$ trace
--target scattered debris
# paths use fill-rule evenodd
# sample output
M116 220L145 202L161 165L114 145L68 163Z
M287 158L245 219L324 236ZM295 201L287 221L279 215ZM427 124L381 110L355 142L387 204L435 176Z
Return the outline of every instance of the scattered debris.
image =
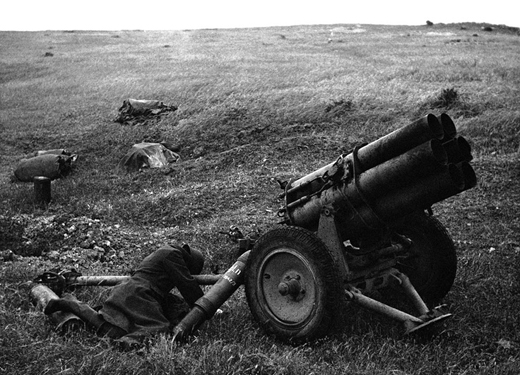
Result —
M162 101L156 100L147 100L127 99L119 109L119 113L114 121L125 125L131 125L142 124L149 120L149 119L156 118L164 113L176 111L179 107L172 105L165 105Z
M64 177L70 173L77 159L77 155L70 153L63 149L54 149L34 152L36 156L22 159L19 163L14 172L15 181L32 182L36 176L41 176L50 178L52 180Z
M126 259L125 254L140 250L143 241L139 242L139 234L129 231L122 230L119 225L107 225L100 220L86 217L72 217L68 215L56 215L40 216L23 214L10 217L0 215L0 230L11 228L13 235L8 238L0 234L0 262L15 261L28 257L42 257L56 263L57 266L80 268L87 266L93 262L100 262L114 265L125 263ZM158 246L160 239L156 244L150 247Z
M124 169L129 172L136 171L146 168L159 168L177 162L180 158L180 156L167 147L168 143L154 143L142 142L144 143L134 144L132 147L119 163L120 168Z
M10 261L14 261L16 258L14 253L12 250L8 249L9 250L1 251L0 252L0 261L6 261L4 262Z

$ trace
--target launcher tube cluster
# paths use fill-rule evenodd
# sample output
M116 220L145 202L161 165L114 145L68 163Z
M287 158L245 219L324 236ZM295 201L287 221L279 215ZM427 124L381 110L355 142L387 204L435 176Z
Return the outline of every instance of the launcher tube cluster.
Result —
M341 224L343 241L371 232L387 225L393 221L415 211L427 208L433 204L455 195L476 185L476 174L469 163L472 159L470 144L461 136L458 136L454 123L447 114L442 114L439 118L430 114L373 142L357 148L348 154L342 155L333 162L285 186L285 206L283 210L286 222L315 231L318 227L321 213L324 207L331 208L335 211L335 217Z

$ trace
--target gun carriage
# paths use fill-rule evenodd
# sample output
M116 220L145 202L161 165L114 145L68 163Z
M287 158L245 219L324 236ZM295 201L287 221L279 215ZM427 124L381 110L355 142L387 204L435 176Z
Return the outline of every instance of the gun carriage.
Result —
M351 301L404 323L408 334L449 317L440 307L435 307L450 290L456 274L457 259L454 244L445 227L432 213L431 205L476 186L476 176L469 162L472 158L470 144L457 133L454 123L446 113L438 116L430 114L371 143L359 146L327 165L301 178L282 183L284 206L279 212L283 225L267 232L259 238L249 256L245 281L246 294L251 311L258 323L268 332L283 340L297 342L318 338L330 332L344 313L344 301ZM390 291L390 286L399 286L418 312L413 315L369 297L373 290Z

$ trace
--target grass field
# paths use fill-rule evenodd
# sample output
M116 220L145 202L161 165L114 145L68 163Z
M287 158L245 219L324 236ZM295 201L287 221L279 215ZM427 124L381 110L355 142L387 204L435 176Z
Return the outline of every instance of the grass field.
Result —
M310 26L229 30L82 32L0 32L0 251L13 250L16 260L0 262L0 374L518 374L520 370L520 277L517 270L520 265L520 38L516 29L495 26L492 32L482 31L480 23L415 27L363 25ZM454 315L437 337L425 342L404 336L401 325L351 305L344 314L344 325L328 339L300 346L288 346L264 334L252 319L242 288L226 303L224 316L211 320L186 344L173 343L168 336L158 338L146 351L124 353L86 331L62 336L29 301L30 279L53 267L74 268L86 275L129 274L143 257L165 242L187 242L205 250L207 272L226 269L233 263L235 244L219 233L236 224L245 234L262 233L276 225L280 190L276 181L302 176L326 164L358 144L371 141L426 114L448 113L473 147L473 164L479 180L477 187L435 205L433 209L453 237L458 252L458 275L444 302ZM34 203L33 184L10 182L17 161L35 151L63 147L80 156L71 176L52 182L53 201L45 209ZM167 141L180 149L181 161L164 169L125 174L116 165L133 143L144 141ZM179 109L143 125L125 126L113 121L126 98L158 99ZM94 287L75 291L77 297L92 304L101 301L108 290Z

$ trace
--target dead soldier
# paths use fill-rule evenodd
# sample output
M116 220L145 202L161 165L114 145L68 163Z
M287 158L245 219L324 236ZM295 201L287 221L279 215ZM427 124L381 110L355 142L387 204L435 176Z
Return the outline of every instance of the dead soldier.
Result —
M96 310L71 296L49 301L44 311L46 315L58 311L70 312L78 316L100 336L105 336L113 339L125 349L129 349L140 346L144 339L156 333L167 332L189 311L188 304L191 308L196 300L203 296L203 292L192 275L200 274L205 263L201 252L186 245L179 247L165 245L148 256L142 261L133 275L126 281L114 287L100 309ZM184 300L170 292L173 288L177 288Z

